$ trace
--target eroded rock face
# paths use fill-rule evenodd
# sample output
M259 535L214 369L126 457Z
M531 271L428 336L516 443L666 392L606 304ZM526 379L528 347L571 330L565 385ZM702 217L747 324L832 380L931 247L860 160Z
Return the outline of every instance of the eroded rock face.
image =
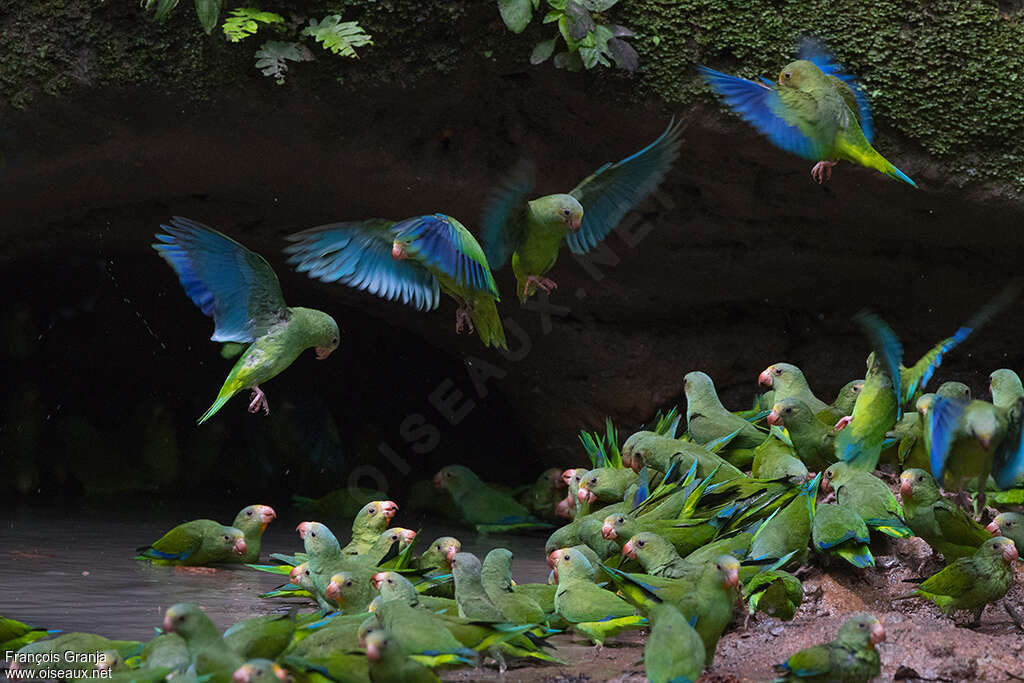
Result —
M402 91L380 88L322 94L248 90L199 104L136 90L45 102L8 123L9 164L1 174L3 281L40 337L24 357L6 356L18 384L39 386L44 413L89 416L101 431L117 432L111 406L153 398L173 412L179 449L214 449L226 463L258 462L240 487L332 488L358 463L378 466L392 485L453 460L475 464L492 478L532 479L543 463L568 466L584 459L575 434L611 416L625 435L682 395L681 377L694 368L710 373L728 407L749 406L760 370L779 360L797 363L826 401L848 380L862 375L868 348L848 320L860 308L874 308L899 332L910 361L952 332L1015 273L1023 257L1019 236L1024 207L1008 202L969 203L953 192L930 190L928 168L892 159L923 184L918 192L864 169L840 163L827 187L811 182L808 163L781 153L738 123L702 109L676 112L690 120L681 157L661 189L584 265L565 251L550 276L560 285L549 301L519 306L510 270L497 274L512 349L506 357L483 348L475 337L455 337L452 303L426 315L341 287L314 282L288 271L280 251L284 234L323 223L372 216L402 217L433 211L449 212L474 229L486 195L519 157L540 161L540 192L566 191L604 162L630 154L662 131L673 110L656 102L597 107L582 78L534 71L507 78L467 72ZM216 226L266 256L278 271L289 302L331 310L342 325L342 347L322 366L306 358L267 387L269 398L303 395L311 387L336 421L345 456L342 467L310 464L266 434L270 423L229 409L220 443L190 446L194 420L213 396L228 366L207 341L210 325L192 306L149 245L159 223L176 213ZM1024 366L1019 303L945 362L934 380L957 379L983 396L992 369ZM64 437L46 430L35 443L51 445L41 469L78 482ZM140 443L128 429L111 438L125 463ZM202 475L207 485L232 478L215 470ZM436 440L414 431L425 424L438 428ZM383 442L402 460L380 454Z

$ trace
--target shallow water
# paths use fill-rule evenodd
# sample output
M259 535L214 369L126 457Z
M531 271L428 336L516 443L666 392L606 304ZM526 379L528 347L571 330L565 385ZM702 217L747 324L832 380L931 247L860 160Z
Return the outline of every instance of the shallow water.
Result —
M283 577L238 566L222 569L159 567L133 560L134 548L153 541L169 528L196 515L197 509L182 513L157 507L115 511L18 509L0 525L0 614L32 624L69 631L90 631L113 638L148 640L162 621L165 609L178 602L198 602L221 630L246 617L275 612L286 612L294 601L314 607L309 601L259 599L257 595L283 583ZM511 549L515 556L513 571L517 582L546 581L548 573L543 551L545 536L521 536L499 535L483 537L440 519L424 523L417 548L442 535L454 535L462 541L464 550L483 557L491 548L501 546ZM291 553L303 550L295 525L307 518L282 506L276 507L279 517L265 532L260 557L264 561L271 552ZM205 514L228 524L241 505L222 511L202 510ZM400 511L392 524L416 529L421 526ZM340 538L347 538L347 529L334 528Z

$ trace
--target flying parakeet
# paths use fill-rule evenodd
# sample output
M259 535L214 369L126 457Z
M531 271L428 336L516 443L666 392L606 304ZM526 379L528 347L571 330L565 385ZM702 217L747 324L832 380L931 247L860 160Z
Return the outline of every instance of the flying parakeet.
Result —
M800 49L800 59L786 65L780 73L776 84L764 78L757 82L725 74L703 66L697 67L707 83L733 110L781 149L816 162L810 173L819 184L830 178L832 166L842 159L865 166L917 188L914 182L870 146L873 130L870 108L863 92L852 77L820 45L806 40Z
M453 217L438 213L410 218L397 222L380 218L330 224L309 229L289 236L293 244L284 249L297 270L325 282L338 282L390 300L398 300L419 310L437 309L442 291L457 301L456 332L460 333L466 326L471 333L475 329L486 347L507 348L504 330L495 304L500 298L485 252L466 227Z
M775 670L780 676L775 682L833 683L839 681L846 683L866 683L881 675L881 660L874 646L886 640L885 627L874 616L867 614L856 614L847 620L840 629L836 639L831 642L806 648L788 658L784 663L775 666Z
M265 259L228 237L206 226L182 217L173 217L169 225L160 225L167 234L157 233L158 243L152 246L172 266L187 294L203 313L214 318L215 329L211 339L217 342L238 342L250 344L230 371L214 403L197 421L201 424L210 418L235 394L247 388L253 390L248 412L269 411L267 400L259 385L271 379L284 370L307 348L314 348L318 360L326 359L339 345L338 325L332 317L318 310L286 306L276 275Z
M487 205L482 222L482 239L488 260L495 269L500 269L510 257L517 282L517 294L523 303L540 288L549 293L558 285L544 276L554 265L564 242L574 254L585 254L595 247L619 224L623 217L657 187L670 169L679 152L682 124L673 121L657 139L645 148L616 163L606 163L567 194L554 194L528 200L535 186L532 170L524 170L494 193Z

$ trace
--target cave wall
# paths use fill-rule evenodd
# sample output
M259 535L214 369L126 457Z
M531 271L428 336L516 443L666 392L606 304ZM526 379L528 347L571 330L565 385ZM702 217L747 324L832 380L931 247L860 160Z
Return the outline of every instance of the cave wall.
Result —
M730 407L748 406L761 369L781 359L799 364L824 398L861 373L867 348L848 320L864 306L877 310L899 332L911 361L958 326L1020 269L1022 204L976 184L959 191L943 173L943 161L908 152L905 138L886 155L922 182L919 192L844 163L824 188L809 180L809 164L781 153L713 105L665 103L644 80L624 81L468 57L458 67L397 85L363 82L313 88L279 87L256 76L196 98L190 91L144 84L107 84L34 99L27 110L6 110L1 194L0 277L15 301L4 314L9 384L2 438L9 467L29 439L38 465L25 492L112 491L123 467L136 490L209 493L274 488L314 493L334 488L358 465L376 466L396 489L452 459L476 465L492 478L515 481L530 479L544 463L579 464L578 429L599 427L607 415L628 432L680 397L682 375L695 368L710 373ZM475 337L453 335L454 305L424 315L343 287L323 285L289 272L280 252L284 234L334 220L445 211L474 227L488 192L520 157L540 161L540 191L564 191L606 161L622 158L657 136L673 113L687 120L683 153L662 187L584 264L564 253L551 275L560 285L549 301L519 307L509 270L497 273L511 349L504 355L483 348ZM266 387L275 412L270 420L246 415L238 397L208 430L192 426L228 369L208 338L210 324L186 299L171 272L148 247L158 224L174 213L212 224L266 256L278 271L289 302L331 310L342 324L342 348L322 365L307 357ZM935 380L956 379L983 393L990 370L1004 366L1024 370L1019 302L946 362ZM344 458L309 458L287 424L275 423L280 412L297 420L330 413ZM437 427L437 443L424 452L418 426ZM176 466L168 456L168 438L183 456Z

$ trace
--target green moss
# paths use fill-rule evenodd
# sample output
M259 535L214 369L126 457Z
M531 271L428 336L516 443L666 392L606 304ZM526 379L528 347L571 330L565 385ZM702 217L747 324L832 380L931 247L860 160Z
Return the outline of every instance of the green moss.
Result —
M800 1L732 0L634 0L623 3L620 21L640 34L635 43L640 55L643 84L668 99L688 104L698 97L711 99L692 66L702 63L747 77L774 76L793 55L799 37L810 34L825 41L844 65L857 76L868 93L878 121L945 161L951 171L1024 187L1024 14L1002 15L996 2L953 0Z
M793 56L797 40L805 34L822 38L866 88L883 131L894 133L944 161L950 172L1024 187L1024 12L1007 17L992 0L800 0L625 0L614 7L609 18L634 30L638 35L631 42L642 56L638 79L644 88L674 102L712 101L693 68L698 62L749 77L774 75ZM0 92L9 104L24 108L40 93L55 95L75 86L132 85L190 92L198 98L245 77L258 84L266 81L251 65L260 37L232 46L217 30L210 37L201 32L191 4L183 1L165 25L152 22L134 2L83 0L31 0L19 4L0 25ZM321 17L332 12L357 21L374 37L374 45L360 50L361 60L342 60L317 52L317 62L295 66L288 79L297 86L365 82L413 82L431 74L452 72L487 53L525 66L534 43L549 36L551 27L535 22L520 36L506 31L492 0L307 0L266 0L264 9L286 8L297 15ZM614 87L627 80L610 70L595 77Z

